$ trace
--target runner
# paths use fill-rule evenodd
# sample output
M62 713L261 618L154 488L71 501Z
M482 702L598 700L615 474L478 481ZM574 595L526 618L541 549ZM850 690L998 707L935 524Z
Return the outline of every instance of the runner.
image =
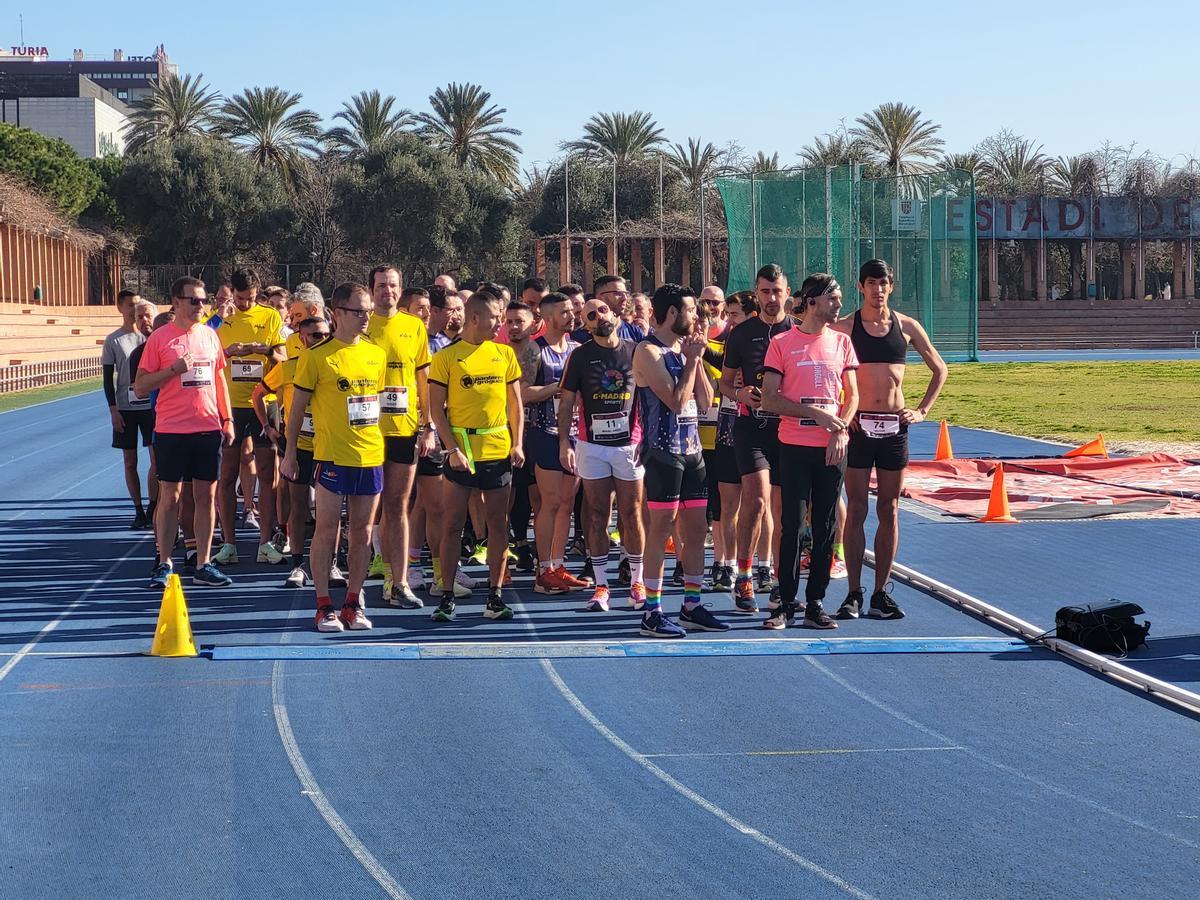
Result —
M592 338L569 355L563 375L558 418L559 456L564 470L580 475L588 502L587 547L596 588L586 611L608 611L610 599L607 572L610 539L608 529L615 492L622 539L631 565L630 608L640 611L647 601L643 570L644 534L641 518L644 469L637 460L637 448L641 438L641 425L637 417L633 371L634 341L620 339L617 333L619 320L613 308L598 298L585 303L584 318ZM577 414L581 434L573 447L568 433Z
M566 360L578 344L568 337L574 320L570 299L560 293L549 293L540 301L545 334L526 344L518 360L521 371L522 398L527 405L528 426L525 430L525 456L533 465L540 501L534 516L534 529L539 568L535 581L535 591L544 594L559 594L590 585L565 571L565 553L579 479L573 472L563 470L559 457L560 437L558 433L560 383ZM568 429L567 441L573 441L574 422Z
M755 591L772 591L772 606L777 598L769 561L761 558L756 577L752 570L753 554L764 531L773 557L777 558L779 550L780 491L778 414L761 409L761 387L763 376L763 362L769 342L773 337L790 329L793 324L782 307L788 292L787 278L777 264L767 264L758 271L754 288L761 313L731 330L726 342L720 387L723 396L735 399L738 403L738 414L733 433L734 448L741 481L741 502L737 535L737 577L735 583L735 606L737 612L749 615L758 613Z
M443 446L450 447L445 467L444 522L441 565L443 585L452 585L469 497L473 490L482 491L489 535L506 535L511 469L523 463L522 438L524 420L520 387L520 369L510 347L493 342L503 322L503 301L483 290L470 297L462 338L435 354L430 369L430 411ZM502 583L507 545L499 537L488 542L489 593L483 616L490 619L512 619L513 613L502 600ZM433 615L434 621L451 621L455 616L454 596L443 587L440 605Z
M152 529L157 491L157 483L153 443L154 415L149 398L139 398L134 392L132 386L135 373L129 365L132 352L144 343L150 334L155 311L154 305L142 300L135 292L124 290L118 294L116 305L123 318L123 325L105 338L101 355L104 392L112 425L112 447L122 450L126 487L135 507L135 516L130 526L134 530ZM138 464L137 440L140 432L143 447L149 448L150 464L147 479L149 511L143 506Z
M223 543L213 559L220 565L237 564L236 533L237 484L242 460L253 445L252 465L242 470L243 499L247 507L252 506L254 477L259 485L258 523L259 531L258 563L281 564L287 560L272 542L275 513L276 456L274 446L264 434L251 402L254 388L274 363L285 359L279 312L255 303L261 282L251 269L237 269L231 276L236 312L224 320L217 332L229 363L224 372L232 404L236 439L234 445L223 450L218 491L219 514Z
M537 567L535 553L528 540L529 527L532 514L532 501L531 492L537 491L532 462L528 457L522 466L514 468L511 497L510 520L511 535L517 558L514 563L515 570L525 573L534 572ZM505 329L511 346L520 364L526 353L535 326L532 309L523 301L515 300L508 304L505 314Z
M861 580L870 479L874 468L877 488L876 509L878 524L874 541L874 586L866 615L883 619L902 618L904 614L887 590L898 545L899 498L908 461L908 429L912 424L924 421L944 386L948 369L918 320L891 309L888 301L894 287L893 268L883 260L871 259L860 267L859 286L864 298L862 309L833 326L849 337L859 358L859 412L851 426L845 481L848 505L844 540L848 575L848 594L837 614L840 620L859 617L864 599ZM914 408L907 407L903 391L906 355L910 344L933 374L921 402Z
M295 335L302 346L283 363L273 367L255 389L252 402L265 432L282 454L286 456L286 417L292 403L295 374L300 357L307 349L318 345L330 337L330 329L324 318L314 316L299 322ZM297 441L298 474L294 481L285 477L289 514L287 522L288 547L292 568L284 583L284 588L303 588L309 579L302 566L309 509L309 489L311 485L314 465L313 450L314 429L310 413L306 410ZM284 419L284 432L280 432L269 420L264 398L269 394L277 394Z
M713 387L713 400L711 406L700 412L699 429L704 457L708 491L708 504L706 513L714 552L710 579L714 590L732 590L732 567L727 578L723 560L734 555L736 548L726 548L724 532L722 525L724 513L719 479L720 469L717 459L717 447L721 405L719 382L724 359L724 344L727 336L724 292L713 284L702 289L698 305L698 327L707 342L703 357L705 375Z
M782 506L779 569L779 606L763 624L770 630L784 630L794 618L800 573L800 545L807 511L811 509L812 533L811 565L805 591L804 626L827 630L838 626L823 609L822 602L830 580L836 514L842 486L848 435L847 424L853 416L858 402L855 372L859 364L848 336L828 328L837 320L842 298L840 286L829 274L817 273L807 277L800 288L796 308L803 313L800 325L772 338L765 357L762 396L763 407L779 415L779 465L782 477Z
M637 327L643 334L648 335L651 330L651 319L653 315L652 306L650 301L646 294L639 292L631 293L627 308L627 318L623 317L628 323Z
M228 386L219 371L227 365L217 333L199 322L206 296L203 282L190 276L177 279L170 288L175 320L152 333L145 343L133 387L138 398L147 398L156 390L154 439L160 484L156 520L158 563L151 576L150 588L164 588L173 570L172 557L179 526L179 507L184 482L190 481L195 504L193 524L196 541L196 565L192 580L193 585L227 586L233 583L210 559L214 521L214 501L222 446L232 446L234 434Z
M314 433L316 524L310 548L310 559L316 597L316 630L323 632L371 629L361 596L371 552L370 529L383 485L384 439L379 427L381 393L387 385L387 359L384 350L364 339L372 306L370 292L361 284L345 283L337 287L329 300L335 318L332 338L302 354L296 368L292 401L287 416L286 454L280 470L289 481L300 481L299 438L310 404ZM346 596L338 616L329 592L329 578L344 498L347 511L348 567Z
M701 369L705 338L696 332L696 310L694 292L676 283L659 286L653 297L654 333L637 347L634 356L634 376L637 383L638 417L642 424L641 461L645 467L645 489L649 510L649 526L646 533L645 568L646 603L640 631L645 637L676 638L685 636L684 628L711 631L727 631L730 627L716 619L701 603L707 499L706 477L697 426L698 410L712 405L712 388ZM684 568L684 599L679 618L682 628L661 612L663 559L667 538L677 526L683 547L676 547Z
M594 281L596 299L602 302L617 314L630 302L631 295L628 290L625 279L617 275L604 275ZM617 334L620 339L638 342L644 340L648 332L646 328L633 323L624 321L618 318ZM646 300L646 309L650 305Z

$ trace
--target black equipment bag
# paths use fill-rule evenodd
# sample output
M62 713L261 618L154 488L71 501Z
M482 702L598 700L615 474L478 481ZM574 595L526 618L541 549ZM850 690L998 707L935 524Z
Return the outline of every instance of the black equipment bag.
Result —
M1056 614L1056 631L1058 637L1097 653L1107 653L1126 654L1143 645L1150 628L1150 621L1140 624L1134 621L1133 616L1144 614L1144 610L1136 603L1111 600L1102 603L1063 607Z

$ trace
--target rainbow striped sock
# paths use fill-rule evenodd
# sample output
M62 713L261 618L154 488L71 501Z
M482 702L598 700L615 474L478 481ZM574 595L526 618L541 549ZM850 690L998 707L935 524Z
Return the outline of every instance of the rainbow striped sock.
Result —
M690 575L684 574L684 597L683 602L684 608L690 610L701 603L701 596L703 575Z
M661 610L661 593L662 577L655 579L648 578L645 580L646 596L646 600L644 609L647 614Z

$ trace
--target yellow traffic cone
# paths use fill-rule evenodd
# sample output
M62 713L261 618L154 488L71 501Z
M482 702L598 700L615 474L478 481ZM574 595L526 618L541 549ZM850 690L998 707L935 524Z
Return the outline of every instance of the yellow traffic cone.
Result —
M935 454L935 461L953 460L954 457L946 420L941 420Z
M1108 458L1108 454L1102 433L1098 433L1096 438L1086 443L1063 454L1064 458L1087 457L1099 457Z
M161 657L194 657L198 655L191 628L185 599L180 580L177 574L171 574L165 588L150 655Z

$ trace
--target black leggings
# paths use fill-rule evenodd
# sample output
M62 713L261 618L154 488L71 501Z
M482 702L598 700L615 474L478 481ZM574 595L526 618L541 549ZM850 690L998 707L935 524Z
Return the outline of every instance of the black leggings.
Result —
M782 507L781 537L778 570L781 602L794 605L798 589L800 549L807 511L812 508L812 538L811 563L806 586L806 603L822 601L829 584L838 501L843 482L845 463L832 467L825 463L826 448L780 444L780 464Z

